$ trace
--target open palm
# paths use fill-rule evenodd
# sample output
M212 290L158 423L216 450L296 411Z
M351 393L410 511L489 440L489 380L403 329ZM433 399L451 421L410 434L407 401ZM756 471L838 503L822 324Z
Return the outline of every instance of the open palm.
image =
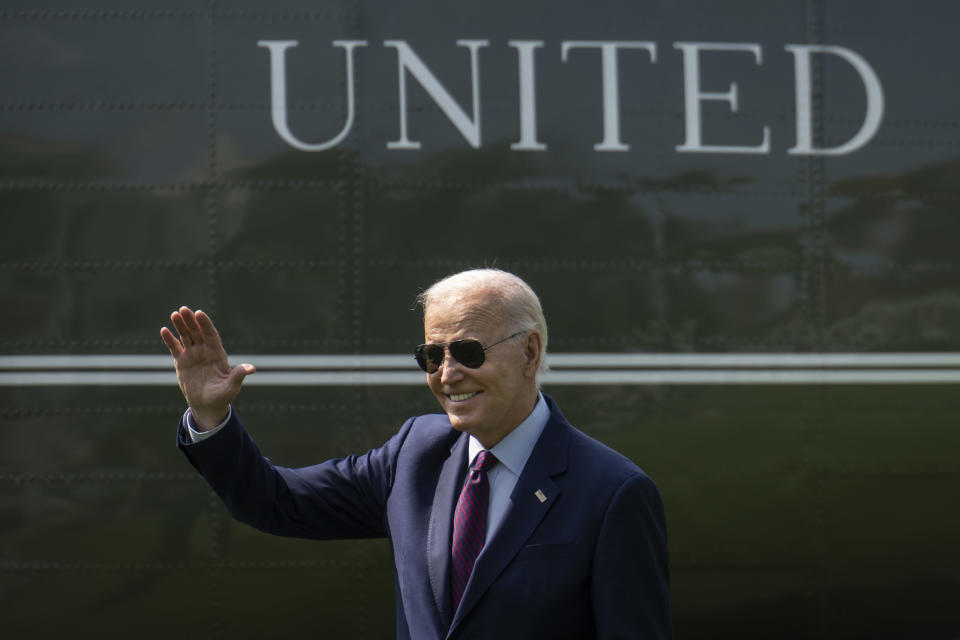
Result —
M171 314L171 320L179 336L178 340L166 326L161 329L161 337L174 358L178 383L189 406L195 422L202 430L214 427L227 416L230 404L239 392L245 376L256 371L252 365L244 364L231 367L218 333L210 317L202 311L195 312L184 306Z

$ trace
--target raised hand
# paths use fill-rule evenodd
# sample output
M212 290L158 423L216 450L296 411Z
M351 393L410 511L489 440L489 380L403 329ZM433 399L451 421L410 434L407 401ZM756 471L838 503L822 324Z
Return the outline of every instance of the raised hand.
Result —
M174 359L179 386L190 408L195 425L202 430L212 429L228 415L230 404L239 392L245 376L255 372L255 368L249 364L229 365L227 355L213 322L203 311L194 312L185 306L171 314L171 320L179 335L179 341L166 326L161 329L161 337Z

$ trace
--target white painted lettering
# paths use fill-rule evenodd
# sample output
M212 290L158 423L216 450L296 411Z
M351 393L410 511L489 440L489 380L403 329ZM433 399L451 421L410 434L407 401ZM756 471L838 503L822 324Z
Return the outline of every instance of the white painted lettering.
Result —
M346 121L339 134L324 143L306 143L296 138L289 129L287 114L286 49L298 46L298 41L277 41L263 40L258 42L258 46L268 48L270 58L271 115L274 128L280 137L291 146L301 151L322 151L336 146L348 135L353 123L355 110L354 101L353 52L356 47L368 45L366 41L333 40L333 45L344 48L346 61L347 111Z
M762 64L761 48L758 44L740 43L706 43L676 42L673 46L683 52L684 82L685 130L685 143L674 148L680 152L760 154L770 153L770 131L768 126L764 126L762 144L755 146L740 146L706 145L702 144L700 104L704 100L717 100L729 102L732 113L738 113L738 85L732 81L727 92L720 93L700 91L699 51L713 51L744 51L753 53L758 66Z
M788 150L789 155L841 155L850 153L864 146L878 131L883 117L884 109L884 96L881 84L873 69L864 58L852 50L837 46L815 45L786 45L785 49L794 55L795 66L796 118L796 145ZM829 148L815 148L812 133L812 97L810 62L810 53L816 53L837 55L851 64L860 76L866 91L866 112L863 124L855 136L840 146Z
M571 49L582 48L597 48L601 49L603 102L603 130L604 134L602 142L593 146L596 151L628 151L630 147L622 142L620 138L619 93L617 59L617 50L621 48L630 49L644 49L649 52L652 63L656 63L656 44L652 42L638 41L563 41L561 47L561 60L567 62L568 53Z
M397 49L399 85L400 139L386 143L388 149L420 149L420 142L409 140L407 130L407 113L406 70L414 77L473 148L479 148L481 143L479 71L477 51L490 43L486 40L457 40L457 45L466 47L470 50L472 93L472 118L468 117L446 89L406 42L401 40L386 40L383 45Z
M537 141L535 76L534 65L534 49L542 47L544 41L532 41L510 40L508 45L517 49L518 55L519 96L520 114L520 127L521 137L519 141L510 145L511 150L524 151L542 151L547 149L546 145Z
M786 44L783 49L793 55L795 72L796 144L787 150L787 154L831 156L849 154L862 148L875 137L881 126L885 109L883 88L877 73L859 53L840 46L813 44ZM396 49L399 97L399 138L385 143L389 150L414 150L422 148L420 142L409 137L407 75L412 76L473 149L482 147L479 49L488 46L490 41L461 39L456 44L469 50L471 94L469 112L459 104L431 70L404 40L384 40L384 47ZM701 56L703 52L735 52L752 54L758 67L763 65L762 49L758 43L674 42L673 47L682 53L684 128L684 141L673 148L680 153L769 154L771 147L771 127L762 125L762 141L756 145L704 145L702 106L705 101L719 101L727 104L732 113L738 113L740 105L739 87L734 81L722 92L703 91L701 84ZM863 123L855 135L841 145L825 146L826 140L814 140L813 54L838 56L856 70L864 87L866 100ZM355 48L368 46L366 40L334 40L331 45L344 49L346 118L341 130L330 139L320 142L306 142L290 131L287 70L287 51L298 46L297 40L261 40L256 44L268 50L271 115L273 127L281 139L295 149L311 152L328 150L342 143L353 127L356 111L354 65ZM573 49L596 49L600 51L602 98L602 140L592 146L597 152L626 152L632 147L622 140L619 68L620 51L624 49L640 49L647 52L653 65L657 63L657 43L648 41L561 40L561 61L566 64ZM519 139L509 145L512 151L546 151L549 144L539 139L536 51L546 46L544 40L508 40L507 45L517 51Z

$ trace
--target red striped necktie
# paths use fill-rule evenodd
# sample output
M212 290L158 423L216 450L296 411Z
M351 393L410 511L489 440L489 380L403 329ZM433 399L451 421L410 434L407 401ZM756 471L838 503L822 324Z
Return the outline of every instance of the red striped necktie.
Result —
M489 500L489 483L486 472L498 461L488 450L481 450L477 456L469 475L461 491L454 515L452 546L451 590L453 611L457 609L477 557L484 544Z

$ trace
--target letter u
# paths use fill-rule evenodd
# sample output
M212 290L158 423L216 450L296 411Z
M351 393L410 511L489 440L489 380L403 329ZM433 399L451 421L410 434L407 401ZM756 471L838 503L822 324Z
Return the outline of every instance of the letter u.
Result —
M366 46L368 41L356 40L335 40L332 45L345 48L347 97L347 119L339 134L327 141L313 144L304 142L296 138L289 129L287 117L287 90L285 56L287 48L299 46L297 41L277 41L263 40L258 42L258 46L268 48L270 57L271 115L274 128L280 137L291 146L301 151L322 151L336 146L348 135L354 120L355 108L354 104L353 51L357 46Z

